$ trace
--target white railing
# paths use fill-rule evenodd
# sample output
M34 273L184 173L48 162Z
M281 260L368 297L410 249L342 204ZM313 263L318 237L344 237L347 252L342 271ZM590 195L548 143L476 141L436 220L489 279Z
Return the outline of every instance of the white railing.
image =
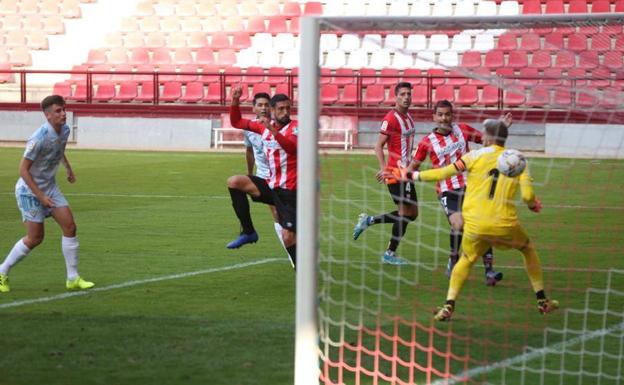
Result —
M325 129L319 129L318 136L320 139L329 134L342 134L340 140L319 140L318 145L322 147L339 146L345 150L349 150L353 148L353 134L350 129L334 128L329 128ZM243 140L224 139L225 135L223 134L241 132L241 130L233 128L212 128L214 141L213 148L218 149L223 148L223 145L243 145Z

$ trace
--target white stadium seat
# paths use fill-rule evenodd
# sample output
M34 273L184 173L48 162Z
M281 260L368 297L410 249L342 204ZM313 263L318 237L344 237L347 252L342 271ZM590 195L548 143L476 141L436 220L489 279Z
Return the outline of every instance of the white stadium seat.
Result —
M320 44L321 50L327 52L338 48L338 38L336 34L321 34L320 40Z
M477 5L477 13L475 13L479 16L496 16L497 14L497 9L496 2L488 0L483 0L485 1L479 1Z
M457 34L453 36L451 45L450 49L457 52L463 52L472 49L472 36L465 34Z
M437 0L434 4L432 14L434 16L450 16L454 13L453 12L452 4L450 0Z
M325 65L323 66L334 69L344 67L346 63L346 56L344 51L339 49L329 51L325 60Z
M262 51L264 48L273 46L273 38L271 34L269 33L256 33L252 38L252 46L250 46L258 52Z
M367 51L368 52L373 52L382 48L382 38L380 34L365 34L362 40L362 44L361 48Z
M237 66L242 67L250 67L258 65L258 55L255 49L249 48L247 49L243 49L239 51L236 55L237 60Z
M291 50L287 51L282 54L281 65L279 66L286 68L294 68L299 66L299 50L295 49L296 50ZM320 57L319 61L322 61L323 57L321 54ZM320 66L324 63L319 63Z
M403 49L405 45L404 36L400 34L388 34L385 39L384 46L384 47L393 51L399 50Z
M520 13L519 5L517 1L513 0L508 0L510 1L502 1L500 4L499 13L497 14L506 16L509 15L519 15Z
M409 14L409 6L407 2L401 1L392 1L389 8L388 13L389 16L408 16Z
M414 62L412 54L410 53L399 52L395 52L392 62L391 66L392 68L401 69L405 69L410 68L413 66Z
M424 50L427 48L427 42L426 37L425 35L417 34L412 34L408 36L406 46L406 50L410 52L416 52Z
M493 49L495 45L493 35L488 33L483 33L481 34L477 34L475 38L474 46L474 50L483 52L488 51Z
M445 51L440 53L438 60L439 65L446 68L451 67L457 67L459 64L459 60L457 52L451 51Z
M359 69L364 67L368 67L368 53L364 50L357 50L351 52L348 59L347 66L354 69Z
M258 61L258 66L265 68L275 67L279 66L280 60L279 51L272 49L268 49L260 52L260 57Z
M418 53L414 67L420 69L428 69L436 67L435 58L435 52L429 51L423 51Z
M454 15L457 16L471 16L475 15L475 8L474 1L470 0L460 0L456 5Z
M374 68L379 70L390 66L391 62L390 51L385 49L379 49L372 52L372 54L370 62L369 67Z
M289 50L295 47L295 38L293 34L289 33L278 33L273 40L273 47L277 50L281 52Z
M448 35L444 34L434 34L430 36L429 46L429 50L438 52L447 50L449 46Z
M351 34L343 34L340 40L339 48L344 51L346 52L350 52L356 50L360 48L360 40L358 36L359 35Z
M379 1L370 1L367 9L366 14L372 16L386 16L387 14L387 10L386 3L385 1L381 1L377 0Z
M428 0L417 0L412 3L412 5L410 15L413 16L430 16L431 12L430 5Z
M330 1L326 2L323 8L323 11L324 15L329 16L343 16L344 14L344 4L343 2L339 0L334 0L336 1Z

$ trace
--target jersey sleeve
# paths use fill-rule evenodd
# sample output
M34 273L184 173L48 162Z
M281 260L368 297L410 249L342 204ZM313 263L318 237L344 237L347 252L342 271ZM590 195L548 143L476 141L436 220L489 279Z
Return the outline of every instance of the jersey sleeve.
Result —
M526 203L529 204L535 201L535 194L532 183L533 179L531 176L527 165L524 171L520 174L519 179L522 200Z
M423 162L427 157L430 151L431 147L430 142L427 138L428 137L423 137L417 146L417 149L414 155L413 159L417 161Z
M243 139L244 137L244 144L246 148L252 147L252 144L250 140L249 141L249 136L246 131L245 133L244 131Z
M25 151L23 157L30 160L34 161L36 159L40 152L42 143L41 142L40 138L36 137L32 137L34 138L29 139L26 145Z
M469 125L462 123L459 126L466 141L481 144L483 143L483 136L481 132Z
M387 136L394 135L396 132L396 122L393 116L389 114L384 117L384 118L381 124L380 130L380 134L389 135Z
M230 121L231 125L235 128L242 129L262 134L265 128L263 124L247 119L243 119L238 105L230 105Z

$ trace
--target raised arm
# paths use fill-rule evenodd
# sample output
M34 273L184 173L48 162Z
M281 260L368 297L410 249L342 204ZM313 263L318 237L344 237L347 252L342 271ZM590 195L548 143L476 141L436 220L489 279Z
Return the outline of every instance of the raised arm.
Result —
M261 134L264 130L264 125L247 119L242 118L239 105L240 105L240 97L243 92L240 86L233 89L232 94L232 103L230 107L230 122L233 128L243 129Z

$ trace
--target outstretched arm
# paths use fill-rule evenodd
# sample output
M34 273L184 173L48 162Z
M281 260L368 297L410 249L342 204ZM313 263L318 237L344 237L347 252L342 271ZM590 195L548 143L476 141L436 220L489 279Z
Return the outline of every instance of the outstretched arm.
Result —
M230 121L231 125L235 128L242 129L255 132L261 135L264 129L264 125L252 121L247 119L242 118L239 105L240 105L240 97L242 94L242 90L240 86L233 89L232 94L232 103L230 107Z
M412 172L405 168L396 168L388 175L400 181L438 181L446 179L452 176L457 175L464 171L466 167L463 161L459 160L453 164L437 169L431 169L420 172L416 171Z

